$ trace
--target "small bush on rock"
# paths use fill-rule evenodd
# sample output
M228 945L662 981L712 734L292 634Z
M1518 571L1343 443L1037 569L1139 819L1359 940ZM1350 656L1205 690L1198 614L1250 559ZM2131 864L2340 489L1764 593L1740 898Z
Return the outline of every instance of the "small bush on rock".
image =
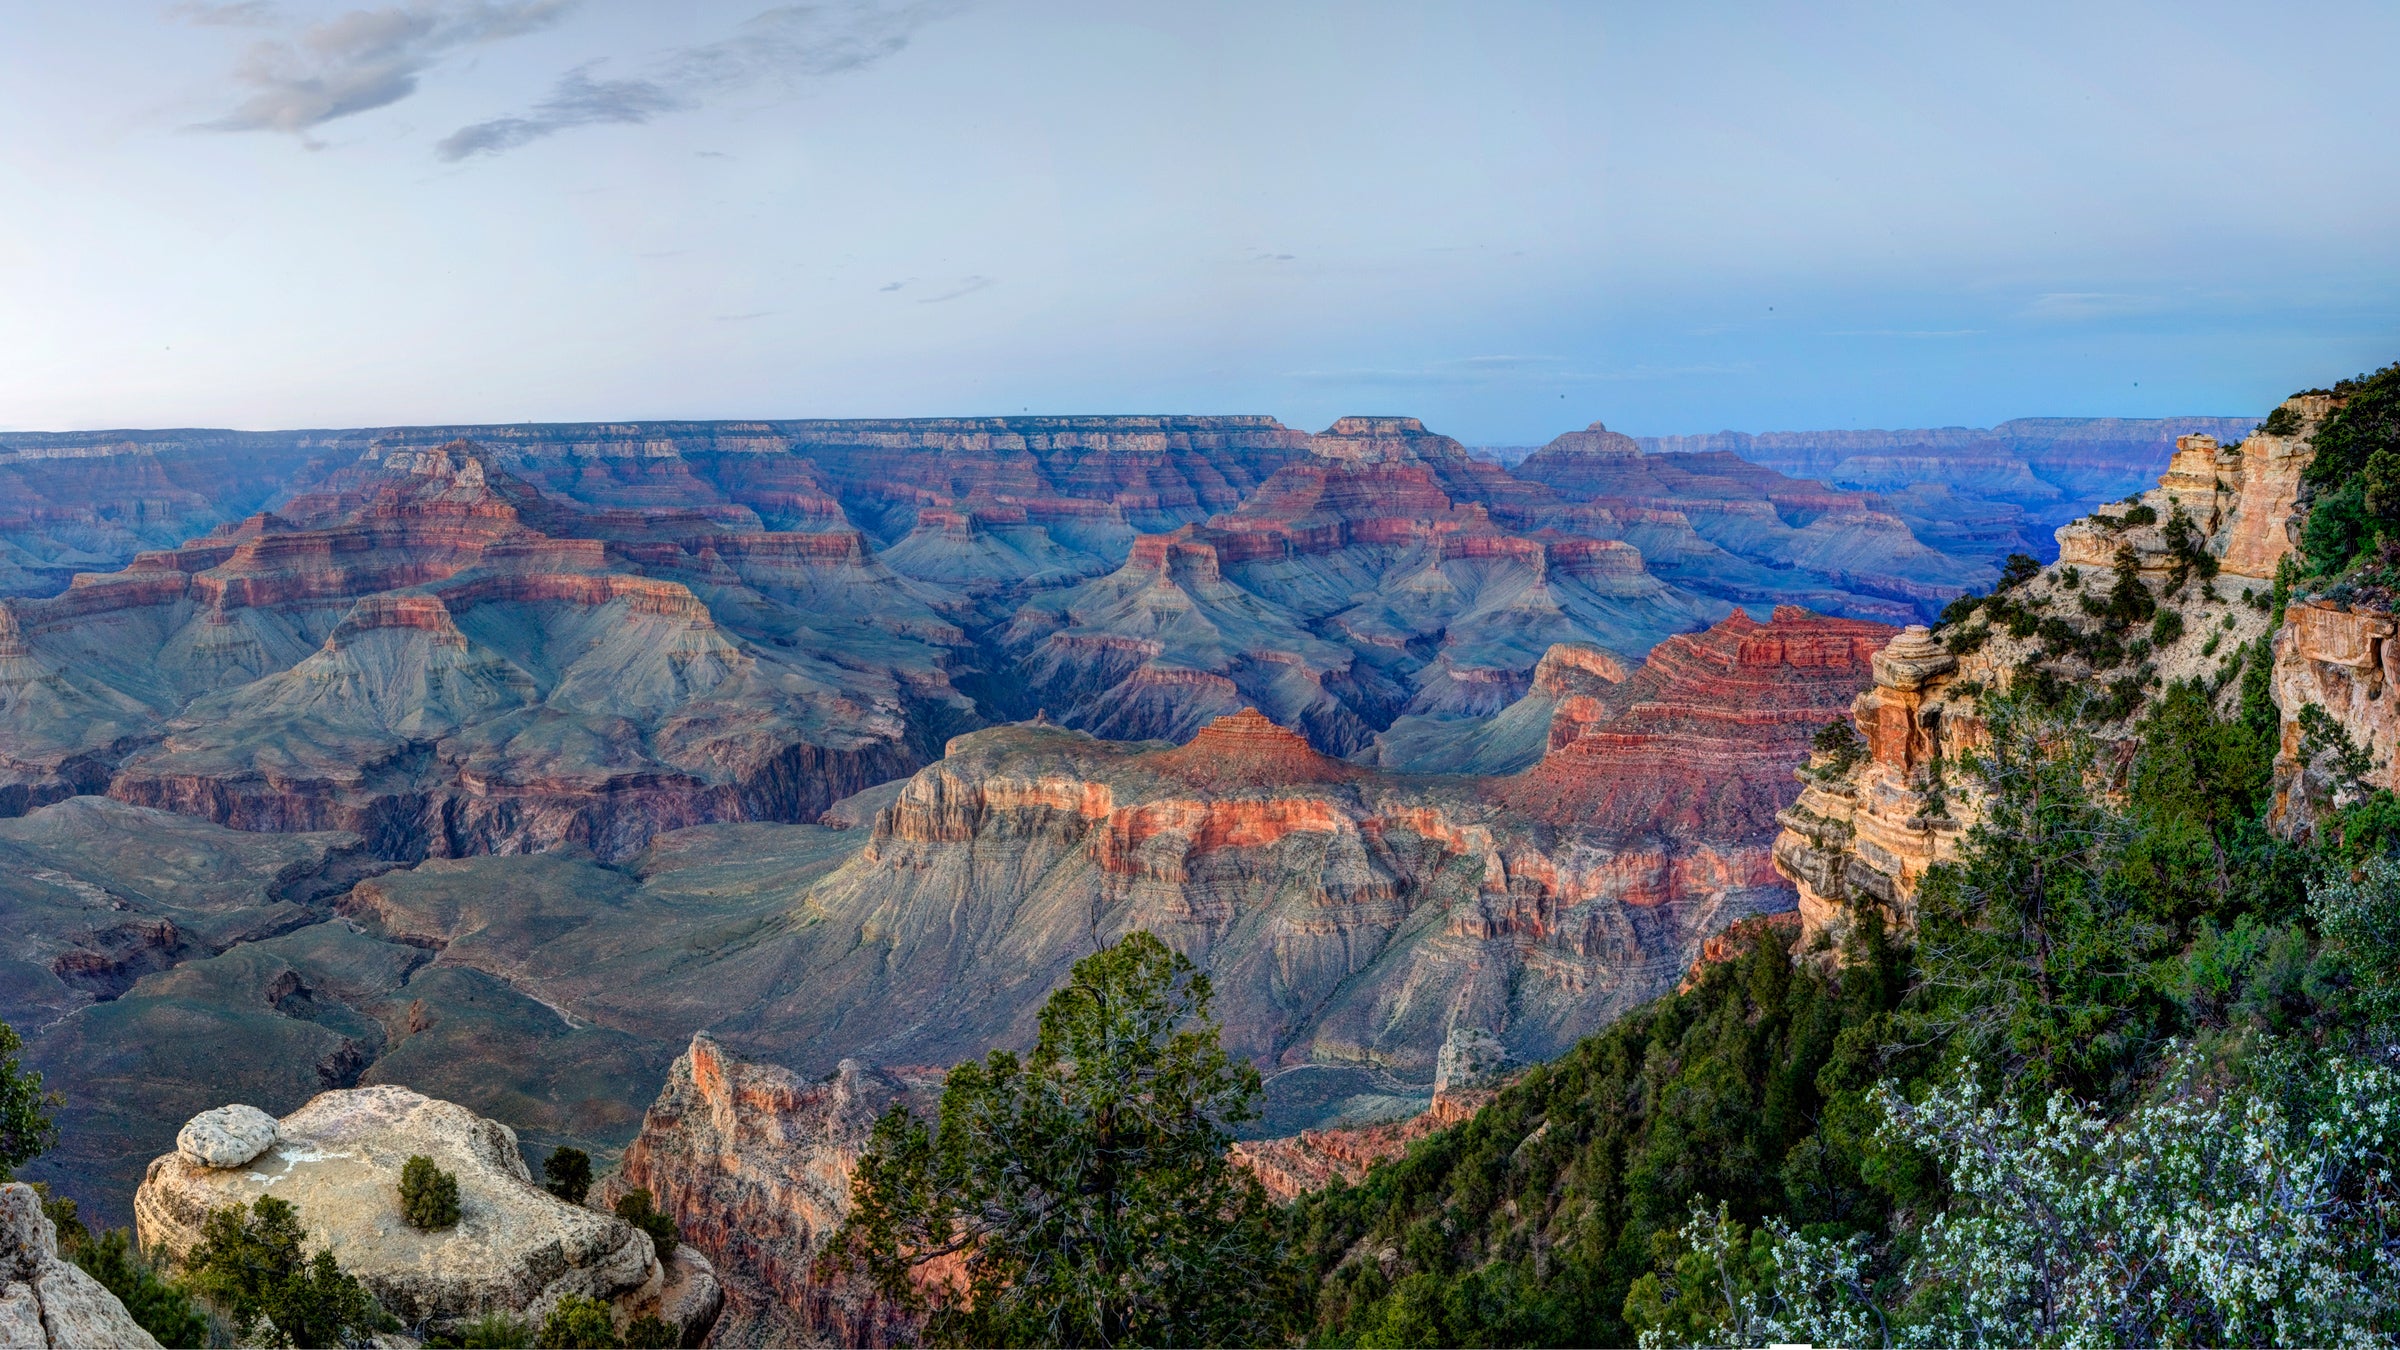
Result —
M429 1157L415 1154L403 1166L399 1187L403 1215L412 1227L428 1231L454 1226L460 1218L457 1180L454 1174L439 1169Z
M656 1210L651 1192L638 1187L617 1200L614 1210L616 1216L649 1234L653 1241L659 1260L664 1261L672 1255L679 1241L679 1229L672 1217Z
M129 1230L114 1228L96 1238L75 1243L65 1254L119 1300L135 1320L164 1347L196 1347L208 1344L208 1325L185 1289L167 1279L134 1247Z
M430 1350L526 1350L535 1345L535 1327L504 1312L495 1311L460 1326L448 1336L437 1334L427 1337L423 1344Z
M543 1164L545 1187L550 1193L571 1204L583 1204L593 1179L589 1154L571 1147L562 1147L552 1152Z
M610 1306L600 1300L569 1294L552 1307L542 1326L538 1343L542 1347L558 1350L618 1350L621 1344L615 1333Z

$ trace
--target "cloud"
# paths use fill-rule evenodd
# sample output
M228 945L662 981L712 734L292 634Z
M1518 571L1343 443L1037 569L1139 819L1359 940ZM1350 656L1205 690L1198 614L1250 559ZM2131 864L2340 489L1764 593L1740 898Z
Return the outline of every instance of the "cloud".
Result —
M895 292L904 288L909 283L904 280L900 280L887 283L878 288L879 292L886 293Z
M279 7L268 0L239 0L235 3L182 3L172 6L168 12L171 17L199 26L244 27L253 28L274 27L283 20Z
M978 275L963 278L952 288L939 294L920 299L915 303L924 304L940 303L963 297L986 288L994 284L994 279Z
M437 143L436 152L443 160L454 161L478 154L501 153L573 126L613 123L641 124L658 115L692 106L685 98L649 79L593 80L585 66L570 70L542 103L525 116L496 119L464 127Z
M557 21L576 0L472 0L468 4L415 0L409 4L354 10L302 27L287 37L265 39L252 44L234 66L234 79L256 91L225 115L198 128L217 131L276 131L300 136L329 121L393 104L416 92L419 76L450 51L534 32ZM275 11L265 5L237 4L187 7L177 12L193 23L254 26L275 23Z
M919 27L956 9L954 0L916 0L898 4L852 0L848 3L790 5L767 10L744 22L727 38L670 52L641 77L614 81L591 80L592 61L565 73L547 97L525 112L465 126L438 142L436 152L445 161L502 153L576 127L647 122L662 114L690 110L716 98L764 86L792 92L807 80L861 69L903 50Z

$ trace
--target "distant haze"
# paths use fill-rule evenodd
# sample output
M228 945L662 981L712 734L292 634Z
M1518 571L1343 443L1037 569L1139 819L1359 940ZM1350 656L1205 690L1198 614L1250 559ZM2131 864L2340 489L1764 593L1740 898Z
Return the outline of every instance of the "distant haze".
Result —
M2285 393L2400 358L2400 178L2393 161L2400 8L2366 3L1722 6L941 0L809 5L616 0L110 0L13 8L0 63L0 428L359 426L493 421L1185 411L1263 412L1311 428L1346 413L1406 412L1473 445L1530 446L1595 419L1648 436L1773 427L1988 426L2022 414L2259 416Z

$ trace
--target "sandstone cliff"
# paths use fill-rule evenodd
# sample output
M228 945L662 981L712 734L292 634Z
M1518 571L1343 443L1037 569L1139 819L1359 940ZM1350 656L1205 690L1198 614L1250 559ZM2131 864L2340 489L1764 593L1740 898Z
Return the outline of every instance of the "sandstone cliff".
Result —
M648 1189L661 1209L677 1218L682 1240L704 1251L727 1285L728 1305L711 1342L726 1345L809 1344L876 1345L907 1343L914 1325L905 1312L865 1290L822 1285L813 1278L812 1263L849 1211L851 1173L877 1117L896 1102L906 1102L921 1115L931 1115L939 1076L921 1072L898 1077L846 1059L826 1079L810 1082L782 1066L741 1060L703 1033L676 1062L617 1171L595 1194L603 1208L634 1187Z
M1903 929L1912 923L1917 892L1927 870L1952 856L1977 817L1976 801L1957 769L1983 737L1976 698L2036 672L2111 695L2116 713L2103 738L2128 737L2149 692L2178 679L2202 679L2225 707L2239 694L2225 676L2244 648L2267 635L2267 595L2279 564L2297 547L2299 482L2313 431L2332 406L2323 395L2301 395L2283 405L2298 419L2292 435L2257 433L2230 447L2203 433L2182 436L2157 487L2058 528L2059 560L2005 595L2005 611L1990 606L1935 633L1913 626L1874 656L1874 684L1851 709L1864 757L1847 768L1820 757L1800 772L1804 790L1785 812L1774 848L1775 869L1798 888L1803 950L1839 936L1856 916L1870 909ZM2278 701L2285 710L2287 746L2297 746L2295 689L2309 679L2368 726L2374 700L2348 681L2378 662L2374 624L2297 605L2276 640ZM2131 560L2139 585L2181 620L2181 634L2155 648L2147 635L2119 643L2090 609L2111 589L2120 557ZM2199 576L2202 553L2216 564L2213 579ZM2304 650L2331 658L2306 662Z

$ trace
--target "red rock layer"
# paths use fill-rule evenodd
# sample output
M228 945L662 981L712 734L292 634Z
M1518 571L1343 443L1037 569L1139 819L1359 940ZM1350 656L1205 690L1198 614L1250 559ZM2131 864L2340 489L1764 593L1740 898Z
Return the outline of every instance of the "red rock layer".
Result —
M1250 1170L1274 1199L1285 1204L1338 1182L1357 1184L1375 1164L1401 1157L1415 1142L1468 1119L1498 1094L1494 1089L1471 1089L1436 1095L1428 1109L1405 1120L1376 1126L1304 1130L1297 1136L1237 1142L1229 1153L1233 1161Z
M1874 682L1869 660L1894 630L1864 621L1828 618L1781 606L1765 626L1738 612L1704 633L1669 639L1653 650L1646 665L1608 700L1615 712L1581 727L1579 735L1553 747L1536 766L1495 789L1501 800L1557 824L1629 835L1652 831L1685 837L1720 839L1770 838L1775 816L1797 793L1790 777L1818 729L1847 714L1851 700Z
M1358 776L1357 768L1317 752L1302 735L1279 726L1251 707L1215 719L1185 745L1147 758L1147 766L1198 787L1221 791L1315 782L1334 782Z

